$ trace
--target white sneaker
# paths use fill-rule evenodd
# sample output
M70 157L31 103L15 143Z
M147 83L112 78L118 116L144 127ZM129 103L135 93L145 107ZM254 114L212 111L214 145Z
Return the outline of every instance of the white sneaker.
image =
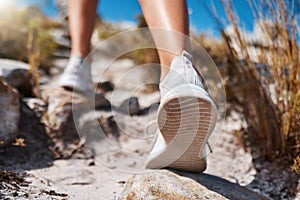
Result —
M152 150L149 155L145 168L156 169L168 167L179 170L201 172L206 169L205 146L209 137L212 133L216 123L217 113L216 106L204 88L201 79L194 68L190 60L192 56L183 50L182 55L175 58L172 63L169 71L164 80L160 83L161 101L158 111L157 117L158 133L156 141Z
M72 56L69 61L64 71L60 77L59 84L62 87L69 89L73 89L73 90L85 93L93 92L93 84L91 74L91 64L88 62L83 60L85 59L79 56Z

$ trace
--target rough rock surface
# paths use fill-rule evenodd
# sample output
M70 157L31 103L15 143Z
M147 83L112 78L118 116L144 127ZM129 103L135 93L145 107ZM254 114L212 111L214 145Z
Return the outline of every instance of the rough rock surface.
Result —
M38 98L22 98L22 100L28 107L34 111L37 116L37 117L42 118L47 108L47 106L43 100Z
M0 59L0 77L4 78L10 85L16 88L20 91L21 91L21 94L30 94L32 90L33 84L30 73L29 72L30 66L26 63L18 61L6 59Z
M227 121L222 134L214 149L214 153L208 156L208 168L204 175L178 172L174 173L164 170L145 174L131 175L143 166L143 162L152 146L153 140L151 128L145 130L149 122L155 119L159 98L159 92L138 94L127 90L123 93L115 90L119 88L107 82L108 86L100 84L99 90L106 96L101 95L97 96L95 112L85 113L82 119L82 125L88 134L93 135L97 132L99 124L105 133L107 138L101 138L95 144L101 151L93 157L78 138L72 117L72 109L80 108L88 102L80 95L75 93L74 108L70 103L73 93L57 87L53 88L43 89L44 100L29 98L22 98L21 105L21 117L18 137L19 141L0 150L0 181L2 175L4 181L0 185L0 199L123 199L136 199L140 193L135 192L136 196L128 196L130 192L139 190L145 192L156 190L144 199L156 199L152 196L162 195L159 199L199 199L203 193L199 194L202 189L207 195L202 199L246 199L240 194L247 194L247 199L264 199L256 195L254 191L275 200L290 200L299 199L297 192L298 179L296 175L288 169L279 168L280 164L265 165L249 152L244 151L235 130L240 128L241 116ZM127 153L133 152L137 157L131 160ZM54 87L58 79L50 79ZM112 143L117 145L104 146ZM122 152L116 151L120 147ZM134 95L138 98L129 98ZM119 94L113 98L113 94ZM164 191L168 192L165 197ZM112 80L107 76L107 80Z
M138 175L134 175L128 180L122 196L125 199L135 200L140 199L160 199L164 200L171 199L182 199L189 200L204 199L223 200L228 199L251 200L259 199L262 200L267 198L260 195L250 191L245 188L215 176L204 174L183 173L184 175L189 177L189 178L182 176L176 174L166 170L162 170L160 171L155 171L151 173L147 174Z
M30 193L35 193L32 191L26 191L30 183L25 180L28 175L25 171L28 170L29 172L34 169L47 168L52 164L53 160L52 152L50 151L48 147L51 143L50 139L46 132L44 125L40 121L33 110L31 110L24 102L20 102L20 115L19 132L18 137L14 143L6 146L0 152L0 199L32 199Z
M18 125L20 116L19 105L19 95L17 91L13 88L5 81L1 79L0 80L0 117L1 115L0 122L0 146L5 145L13 141L13 140L16 136L18 132Z
M74 122L74 115L79 115L80 117L86 112L100 108L109 108L110 104L105 98L102 94L97 94L92 98L88 98L81 94L72 92L59 87L48 87L42 89L42 96L45 101L48 105L46 115L44 118L45 123L49 129L49 133L51 137L54 142L53 148L55 153L56 158L70 158L75 151L78 151L78 149L83 150L83 144L78 135L78 131L76 125L79 125ZM92 108L93 103L95 103L95 107Z
M70 91L64 89L59 87L50 87L48 88L44 88L42 94L43 99L47 102L48 106L47 112L48 116L49 124L52 129L58 130L62 130L64 125L70 122L66 119L72 114L72 112L85 106L89 106L94 103L97 108L101 107L102 108L110 108L110 101L106 100L104 96L100 94L95 94L93 99L85 97L84 95Z
M0 165L1 170L15 170L19 172L23 170L29 170L38 168L42 168L46 167L50 165L53 159L52 153L48 148L52 142L46 132L45 125L41 122L39 117L37 117L36 113L23 102L21 100L20 105L20 120L18 128L18 135L14 143L11 143L6 146L0 152Z
M1 198L6 199L97 199L101 200L126 198L126 193L121 194L127 182L131 181L132 171L138 167L139 163L129 163L128 168L131 171L126 172L104 166L100 158L78 159L78 148L80 144L70 152L77 152L66 157L72 159L61 159L55 160L52 156L53 151L48 150L47 136L43 127L34 116L34 112L26 106L21 104L22 121L23 121L19 137L24 138L26 146L12 146L0 154L0 163L4 163L3 169L11 171L25 172L24 177L25 182L17 183L11 181L14 177L3 183L4 186L3 191L0 187ZM186 186L184 180L188 179L192 183L206 187L206 189L216 193L226 199L236 199L234 198L229 198L227 193L221 190L225 188L226 192L230 192L235 191L239 193L241 188L237 184L243 184L244 187L264 195L267 185L269 190L277 190L277 183L288 188L291 192L295 192L295 187L288 184L292 179L282 179L282 175L278 178L279 182L272 181L277 177L271 176L277 169L268 167L260 171L265 171L270 170L269 173L262 173L253 171L257 174L254 178L253 173L248 171L250 159L243 154L236 142L230 140L237 138L231 133L225 131L219 140L213 154L208 157L208 170L203 175L187 173L182 175L190 178L186 178L173 174L172 177L177 177L178 185L183 184L183 190ZM142 140L138 140L130 136L142 135L144 127L152 116L146 110L152 110L151 105L157 101L157 95L143 95L143 98L138 96L141 108L148 108L141 114L132 116L122 113L116 113L113 117L109 110L96 111L92 115L97 117L110 137L117 138L121 148L131 152L135 152L141 157L145 156L152 144L152 139ZM125 162L123 154L108 151L104 152L104 157L111 161L105 164L118 167ZM281 195L273 196L269 196L270 199L279 200L295 200L295 195L290 194L285 199ZM90 119L86 119L85 123L89 132L93 132L94 125L90 123ZM66 138L58 137L51 141L56 144L62 144ZM98 145L102 149L107 149L100 140ZM235 184L226 182L222 184L225 180L215 177L216 176L224 178ZM156 184L163 183L164 179L158 179ZM228 126L235 126L230 120ZM150 175L148 174L136 175L136 177ZM190 193L194 191L194 188L189 188ZM247 186L252 181L251 189ZM77 146L74 144L68 143L69 146ZM116 122L119 128L115 130ZM159 170L152 173L155 173L160 174ZM280 169L276 174L283 172ZM170 172L163 176L167 177ZM279 164L275 165L278 169ZM169 186L167 183L163 186ZM241 192L245 192L243 188ZM141 179L134 179L138 181Z

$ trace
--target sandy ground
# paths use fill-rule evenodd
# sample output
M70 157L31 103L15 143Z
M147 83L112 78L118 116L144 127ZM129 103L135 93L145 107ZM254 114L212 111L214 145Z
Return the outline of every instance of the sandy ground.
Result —
M130 177L131 173L121 172L120 171L107 168L100 163L92 159L88 160L71 159L69 160L56 160L51 167L43 169L39 169L28 171L31 176L28 181L32 182L31 187L37 191L41 190L42 187L46 191L54 191L61 194L68 194L68 199L118 199L124 187L125 181ZM221 137L217 145L214 149L214 153L208 156L208 167L205 173L219 176L231 181L241 183L241 185L246 185L250 183L254 180L255 172L251 160L251 154L243 152L243 149L236 145L235 138L229 133L224 132ZM39 196L40 199L43 196Z
M21 128L20 137L25 138L26 147L14 146L5 149L0 155L0 162L3 170L18 172L9 176L2 176L2 184L0 190L0 199L97 199L110 200L119 199L127 180L133 173L129 172L120 171L116 169L123 164L128 170L140 167L142 162L134 161L130 160L129 163L120 162L125 156L119 153L111 153L108 146L106 152L98 158L93 158L88 151L79 151L74 153L67 159L55 159L53 152L48 149L46 145L53 145L42 125L38 123L38 119L32 116L33 113L28 109L23 107L22 114L26 120ZM250 150L246 151L241 147L241 143L235 134L237 130L241 128L242 123L238 114L233 113L227 118L222 132L212 153L208 155L208 167L205 173L215 175L246 187L252 190L260 193L272 199L300 199L296 194L299 187L299 178L288 168L273 164L260 162L259 159L254 160ZM145 159L145 152L149 151L153 138L149 138L141 141L137 140L132 140L123 132L131 132L132 135L145 134L144 129L153 116L150 112L146 112L146 114L131 116L117 112L115 117L119 120L120 130L118 138L118 142L125 150L137 152L141 160ZM158 95L154 96L146 96L141 101L142 106L146 106L156 101ZM103 116L105 120L110 116L109 111L97 111L98 116ZM108 168L101 163L99 159L103 161L104 157L112 169ZM99 142L97 146L101 149L105 149L107 144ZM91 132L93 124L89 122L89 117L85 117L86 121L90 127Z

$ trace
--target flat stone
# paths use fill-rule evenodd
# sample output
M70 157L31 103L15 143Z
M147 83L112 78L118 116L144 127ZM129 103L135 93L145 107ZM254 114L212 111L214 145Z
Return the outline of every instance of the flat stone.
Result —
M182 172L177 174L167 170L159 170L148 173L137 175L139 174L135 174L128 180L122 195L123 199L137 200L138 199L160 199L164 200L171 199L180 199L191 200L202 199L225 200L229 199L250 200L265 200L266 198L243 187L212 175Z
M19 96L18 92L5 81L2 79L0 79L0 117L1 115L0 122L0 146L3 146L8 144L12 142L17 135L18 131L18 127L20 115L19 104Z

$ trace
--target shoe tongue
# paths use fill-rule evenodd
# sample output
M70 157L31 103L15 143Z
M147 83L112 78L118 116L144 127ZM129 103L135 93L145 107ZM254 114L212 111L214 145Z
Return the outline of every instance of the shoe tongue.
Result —
M161 93L161 97L162 97L171 89L179 85L184 84L194 84L200 87L204 88L201 79L194 68L190 60L192 57L188 52L184 51L183 51L181 55L174 58L172 62L168 73L165 77L161 82L159 86Z
M76 56L71 56L69 61L73 64L77 65L81 65L83 63L84 59L83 57L75 55Z
M196 85L204 89L203 82L202 78L199 76L197 71L194 67L191 61L192 57L192 55L187 52L188 51L183 50L182 55L186 63L186 67L187 66L185 69L187 73L188 74L186 78L188 78L187 83L195 84Z
M178 56L173 59L171 63L170 68L171 70L178 71L179 73L184 71L186 66L190 61L191 64L192 55L187 52L188 51L183 50L181 54L181 55Z
M169 72L168 74L164 80L173 79L172 83L173 82L175 82L179 85L180 84L194 84L203 88L202 80L198 74L191 61L192 56L187 52L183 51L181 55L182 56L178 56L172 61Z
M188 51L183 50L182 54L181 55L189 60L193 59L192 58L192 55L187 52Z

